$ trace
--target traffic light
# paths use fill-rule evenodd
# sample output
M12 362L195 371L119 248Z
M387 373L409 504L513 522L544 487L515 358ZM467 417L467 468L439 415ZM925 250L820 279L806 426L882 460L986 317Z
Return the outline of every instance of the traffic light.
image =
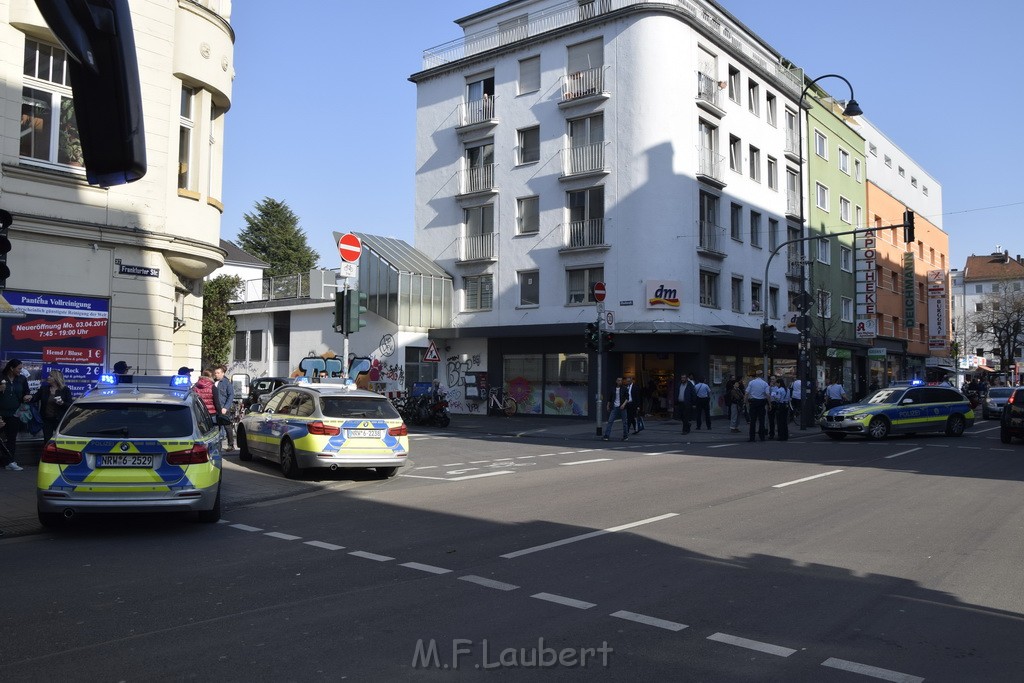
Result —
M334 312L334 328L337 333L346 333L346 294L346 290L340 290L335 293Z
M765 354L771 353L775 349L776 343L776 329L774 325L766 325L762 323L761 327L762 335L762 349Z
M89 183L106 187L138 180L145 175L147 166L140 79L129 0L37 0L37 6L52 31L68 52L68 66L74 103L74 113Z
M603 335L603 351L610 351L614 348L615 344L614 338L614 334L610 332L605 332Z
M0 209L0 291L6 287L6 281L11 273L7 261L8 255L12 248L12 246L9 236L9 229L13 221L12 215L5 210Z
M584 336L586 350L591 351L596 351L598 347L598 326L594 323L588 323L586 326Z
M347 302L348 312L347 323L345 326L345 333L350 334L359 331L359 329L366 326L367 322L361 318L362 314L367 312L366 304L368 300L368 295L364 292L357 290L347 290Z
M905 210L903 215L904 237L904 242L911 243L915 241L915 215L913 211L909 210Z

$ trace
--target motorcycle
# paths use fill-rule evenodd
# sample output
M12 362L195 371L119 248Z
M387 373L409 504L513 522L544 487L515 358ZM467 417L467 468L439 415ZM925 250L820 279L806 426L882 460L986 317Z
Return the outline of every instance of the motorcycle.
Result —
M431 396L421 396L409 404L403 417L409 424L434 426L445 428L450 424L450 414L448 408L448 401L442 398L439 399Z

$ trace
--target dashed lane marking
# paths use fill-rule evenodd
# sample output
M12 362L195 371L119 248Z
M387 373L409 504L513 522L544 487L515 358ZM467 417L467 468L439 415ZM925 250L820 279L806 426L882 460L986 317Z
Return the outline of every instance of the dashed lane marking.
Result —
M504 591L510 591L518 589L519 586L490 579L474 575L459 576L458 579L486 587Z
M304 544L323 549L333 551L340 550L345 548L345 546L338 545L315 540L313 541L305 541Z
M559 465L565 466L569 466L587 464L610 461L613 460L610 458L602 458L598 459L593 459L581 461L577 461L562 463Z
M381 555L364 551L353 551L347 554L357 557L380 562L385 562L394 560L395 558L388 556Z
M530 597L579 609L589 609L595 607L597 603L592 603L567 597L549 593L541 592Z
M302 537L293 535L277 532L266 532L265 535L271 537L277 538L283 540L298 540Z
M843 470L835 470L819 474L791 481L774 485L773 488L781 488L796 484L805 482L824 477L843 472Z
M549 543L501 555L505 559L511 559L525 555L596 537L599 536L624 530L678 516L678 513L670 513L619 526L587 533L563 539Z
M721 633L716 633L706 638L713 641L753 650L781 657L788 657L797 651L794 649Z
M453 570L415 562L407 562L401 564L401 566L433 574L444 574L449 573Z
M676 632L677 632L689 627L687 625L624 610L620 610L611 614L610 616Z
M403 475L404 478L415 478L432 480L453 482L501 475L515 473L510 470L503 470L501 471L455 477L441 477L418 475Z
M822 666L838 669L871 677L896 683L922 683L925 679L921 677L914 676L886 669L835 658L830 658L822 662Z
M253 527L248 525L240 524L231 524L232 528L235 528L243 531L252 532L259 532L263 530L261 528Z
M722 448L736 446L740 444L732 443L728 443L726 444L721 444L708 446L709 449L714 448Z
M891 455L885 456L885 459L890 459L894 458L911 453L922 449L918 447L919 448L914 448L897 453Z

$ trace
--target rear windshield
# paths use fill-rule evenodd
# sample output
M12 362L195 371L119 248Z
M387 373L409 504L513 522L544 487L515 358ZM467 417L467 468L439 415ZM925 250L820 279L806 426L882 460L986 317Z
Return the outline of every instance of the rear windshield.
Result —
M379 398L338 396L336 397L321 397L321 407L324 417L334 418L401 419L399 414L387 398Z
M188 405L163 405L128 403L79 404L71 405L59 431L62 436L85 437L137 438L188 438L194 434L191 411Z

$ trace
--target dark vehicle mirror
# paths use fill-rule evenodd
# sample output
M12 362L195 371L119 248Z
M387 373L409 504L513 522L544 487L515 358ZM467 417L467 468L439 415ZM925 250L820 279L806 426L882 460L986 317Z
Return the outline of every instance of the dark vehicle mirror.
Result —
M253 403L249 408L247 412L250 413L257 413L262 412L263 406L258 403Z

